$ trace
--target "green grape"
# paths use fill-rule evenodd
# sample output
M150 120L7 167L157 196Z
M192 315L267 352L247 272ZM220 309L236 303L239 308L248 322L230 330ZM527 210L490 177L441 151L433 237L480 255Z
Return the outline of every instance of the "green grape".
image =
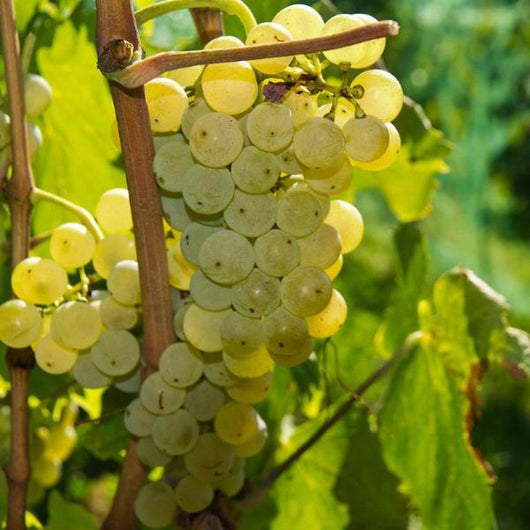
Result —
M287 274L300 264L300 248L295 237L281 230L273 229L262 236L257 238L254 244L255 258L256 264L258 268L267 274L277 277L281 277Z
M260 318L269 314L280 305L280 283L278 279L269 275L258 269L254 269L246 279L232 287L231 294L231 303L235 310L242 315L253 318Z
M363 58L354 65L351 65L355 68L365 68L369 67L378 61L381 57L384 51L386 44L386 38L380 38L364 42L364 46L365 52ZM379 22L378 20L372 16L367 14L356 14L354 16L360 19L366 25Z
M212 109L209 107L204 99L198 96L194 101L190 103L189 107L183 113L181 126L182 132L186 138L189 138L191 130L197 119L206 114L212 112Z
M158 416L153 423L152 434L153 440L157 447L171 456L183 455L190 452L197 443L199 438L199 426L197 422L189 412L183 409L180 409L168 415Z
M153 168L156 180L160 188L171 193L178 193L182 192L183 180L187 171L193 166L194 162L188 145L181 141L171 141L166 143L157 150L153 162Z
M200 480L207 482L212 482L228 473L234 461L234 455L232 450L229 445L222 440L215 434L208 432L200 435L194 448L184 457L185 465L190 474Z
M392 123L385 123L385 126L388 132L388 137L389 139L387 148L379 158L369 162L354 161L355 166L371 171L380 171L390 166L396 160L401 148L401 139L398 131Z
M371 162L381 157L385 152L389 145L389 133L384 122L373 116L367 115L363 118L352 118L343 126L343 130L346 142L345 149L348 156L355 161L366 162Z
M171 524L176 516L178 508L176 499L172 488L166 483L160 481L152 483L143 486L136 497L134 507L135 513L139 520L145 525L151 528L162 528Z
M291 174L297 174L302 172L302 167L296 158L294 151L294 149L291 145L290 147L278 154L277 158L280 170L282 173Z
M69 372L74 366L77 360L78 356L77 350L61 346L54 341L50 334L46 334L36 342L33 347L35 354L35 359L40 368L47 373L56 374L61 374Z
M329 267L337 260L341 253L342 247L342 243L339 235L336 229L330 225L323 223L311 234L302 238L298 239L301 252L301 258L300 265L316 267L321 269L325 269Z
M338 290L333 289L331 298L327 306L320 312L312 316L306 318L310 335L316 338L325 338L330 337L337 333L346 321L347 313L347 306L346 302Z
M161 201L164 218L167 223L175 230L183 231L187 226L193 222L192 214L191 210L187 207L183 197L179 196L178 197L163 195L161 195Z
M0 305L0 341L12 348L24 348L30 345L40 336L43 323L42 317L40 311L32 304L22 300L12 299Z
M338 163L344 153L345 145L345 141L343 133L340 128L333 122L325 118L319 117L313 117L304 122L295 132L293 140L293 146L296 157L300 163L310 168L316 168L321 169L331 167Z
M202 271L197 270L191 278L189 290L192 298L195 303L204 309L211 311L218 311L229 308L231 304L231 289L213 282L206 277Z
M107 281L107 288L110 294L117 302L127 306L132 306L140 304L141 300L140 282L138 262L134 260L124 260L116 263L110 272Z
M167 466L172 461L172 457L160 449L158 447L154 442L152 436L148 436L139 439L137 446L137 452L139 460L145 465L149 467Z
M247 35L246 42L247 46L291 41L293 38L289 31L279 24L271 22L265 22L257 25L250 29ZM251 65L260 72L266 74L276 74L284 71L287 66L291 63L293 56L280 57L263 59L250 61Z
M46 458L43 454L31 462L32 479L34 480L46 488L50 488L56 484L60 480L62 472L62 464L60 460Z
M263 151L268 152L278 152L288 147L292 141L295 122L290 108L286 105L278 103L264 102L256 106L248 115L246 123L246 130L252 144Z
M224 210L230 202L234 194L235 186L229 170L225 168L219 169L207 167L195 163L187 172L184 177L182 183L182 187L183 197L188 207L196 213L204 215L211 215L218 214Z
M221 228L204 225L194 221L185 228L180 239L180 248L184 257L190 262L195 265L199 265L199 257L200 251L205 241L213 234L221 230Z
M225 395L224 391L214 386L206 380L202 380L187 392L184 404L184 408L195 418L199 421L204 422L212 420L215 416L218 410L225 403Z
M245 461L240 458L235 458L232 466L227 475L214 482L214 487L218 489L228 496L235 496L240 491L244 484L245 480L244 465ZM239 446L233 446L235 454L235 448Z
M300 4L293 4L282 9L273 17L273 22L277 23L286 28L291 34L295 40L310 38L320 36L324 23L323 19L317 11L308 5Z
M145 84L145 93L152 131L157 132L177 131L180 127L182 116L188 105L188 99L186 93L180 84L168 78L155 78Z
M204 98L209 106L215 111L233 115L241 114L251 108L258 95L258 86L254 70L248 62L244 61L216 64L211 64L205 67L201 80L201 88Z
M274 226L276 218L276 201L274 195L270 192L262 194L249 194L236 190L233 198L224 213L225 220L229 228L236 232L249 238L255 238L269 231Z
M240 403L252 405L264 400L269 394L272 382L272 372L268 372L257 378L240 378L235 384L228 387L226 389L227 394L235 401Z
M118 262L124 260L136 259L136 251L133 239L129 236L118 234L114 234L106 237L97 243L95 252L93 258L93 264L96 271L102 278L106 279L114 266Z
M82 387L94 389L97 388L101 388L111 384L112 379L97 368L92 359L91 355L88 353L86 354L79 355L73 368L73 377Z
M318 108L317 97L301 90L290 90L283 100L284 105L290 108L294 121L295 127L298 127L303 123L309 119L316 116Z
M192 303L184 315L183 324L183 329L186 339L192 345L202 351L211 352L221 350L222 346L220 331L221 323L225 317L231 310L226 310L213 312L204 310L197 305Z
M102 324L99 311L88 303L77 301L70 301L60 305L53 314L50 325L50 330L51 336L55 342L65 347L80 350L89 348L99 339L102 329Z
M364 231L364 225L362 217L357 208L348 202L340 200L332 200L330 207L330 211L325 220L326 223L334 227L339 233L342 243L342 253L345 254L354 250L360 243L363 237Z
M231 166L231 174L234 181L238 188L246 193L261 194L268 192L276 183L279 177L280 172L280 168L278 160L273 154L262 151L253 146L248 146L243 149Z
M61 298L67 288L68 280L66 273L64 269L51 260L37 257L29 257L19 262L13 270L11 280L11 285L16 296L24 300L33 304L37 304L48 305Z
M203 70L204 65L195 65L166 72L167 77L177 82L180 86L185 87L191 87L196 83L200 76Z
M280 288L281 296L281 300L286 309L295 315L302 317L314 315L323 310L329 302L332 292L331 281L324 271L316 267L310 266L300 266L283 278Z
M142 367L140 363L136 369L129 374L122 376L117 377L113 379L113 386L119 390L126 393L134 394L138 394L140 390L141 382L141 377Z
M176 496L176 500L180 508L189 513L197 513L202 511L210 505L214 497L214 491L210 483L202 481L190 475L187 475L178 482L175 492Z
M248 458L256 455L264 448L267 438L267 428L265 422L258 416L258 431L250 439L243 443L232 446L233 450L235 456L241 458Z
M278 201L277 224L281 230L299 238L306 236L314 232L323 221L327 212L324 212L321 205L313 192L301 189L292 189L282 195Z
M206 361L204 368L204 374L207 379L212 383L217 386L223 387L227 387L235 383L236 379L230 372L227 368L221 356L221 360L210 361Z
M165 349L160 357L159 368L161 376L167 384L179 388L189 387L198 381L202 377L204 365L201 353L194 349L188 343L183 342L172 344Z
M127 189L121 188L114 188L103 193L97 202L95 209L95 215L98 223L104 231L110 234L126 234L131 231L133 224L129 200L129 194Z
M142 383L140 393L140 398L145 408L150 412L157 415L166 415L176 411L183 405L186 394L185 390L168 385L162 377L159 371L149 375Z
M83 266L90 262L95 252L96 242L94 237L86 227L78 223L66 223L59 226L53 230L50 240L49 248L53 259L59 266L66 268L78 268Z
M75 428L71 425L66 425L58 424L51 427L49 430L45 445L44 457L51 459L56 459L60 461L66 460L72 453L75 447L77 439L77 434Z
M153 426L154 422L158 417L147 410L143 405L139 397L129 403L124 413L124 422L126 427L130 434L140 437L150 436L153 430Z
M221 168L228 165L236 159L243 147L244 143L244 137L243 132L237 120L228 114L219 112L214 112L203 115L196 120L191 130L189 138L191 152L198 162L206 166L214 168Z
M341 193L349 189L353 179L353 174L352 165L348 157L344 155L340 162L335 166L326 170L318 171L309 170L304 171L305 181L311 190L321 194L329 195L333 195Z
M27 117L34 118L40 116L49 106L53 97L51 85L41 76L36 74L28 73L25 78L24 83L24 89L25 109Z
M236 445L247 441L255 435L258 430L258 415L256 410L251 406L234 401L230 401L220 407L215 417L214 426L216 434L223 440L228 443Z
M173 328L175 332L177 338L183 341L187 340L184 332L183 323L184 317L186 313L191 306L191 302L187 302L178 309L175 314L173 320Z
M91 348L90 352L93 361L97 368L104 373L113 377L126 375L136 368L140 359L140 348L136 337L129 332L124 330L109 330L102 333L97 343Z
M206 276L215 282L224 285L232 285L242 280L248 276L252 270L254 265L254 251L252 245L245 237L230 230L222 230L209 236L204 242L199 251L199 265Z
M224 351L231 356L239 358L252 354L260 345L263 341L262 323L261 320L246 317L240 314L235 311L231 311L222 321L220 328L221 339Z
M177 241L174 245L167 249L168 268L170 284L173 288L181 290L189 290L190 280L196 269L195 265L191 263L183 254L180 242L182 238L178 236Z
M310 188L303 175L293 175L283 180L284 185L288 188L287 193L294 191L304 191L310 193L317 201L321 215L325 218L329 212L330 206L330 201L329 197L321 193L316 192ZM279 196L283 195L286 191L279 191Z
M126 330L134 328L138 322L138 314L136 309L119 303L111 296L109 296L101 301L99 308L100 317L105 328L110 329L119 329Z
M204 45L204 50L225 49L237 48L245 46L241 40L234 36L228 35L222 35L211 40Z
M385 122L393 121L398 115L401 110L403 103L403 91L399 82L392 74L385 70L371 69L361 73L354 78L350 86L355 94L359 94L356 100L365 114L374 116Z
M261 344L255 352L242 358L233 357L223 351L223 361L230 372L236 376L244 378L248 377L253 378L258 377L272 370L274 364L264 344Z
M313 341L309 335L307 323L304 319L296 316L291 313L284 308L280 307L267 317L264 323L265 344L267 349L270 353L278 356L287 357L299 354L303 354L307 356L313 351Z

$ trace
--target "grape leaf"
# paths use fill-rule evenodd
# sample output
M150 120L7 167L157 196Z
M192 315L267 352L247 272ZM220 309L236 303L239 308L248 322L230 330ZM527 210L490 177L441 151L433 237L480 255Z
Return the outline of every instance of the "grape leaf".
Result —
M110 132L113 119L111 100L104 77L96 70L96 55L93 44L88 39L86 27L81 26L78 32L70 21L66 21L57 28L51 47L38 49L37 60L40 71L52 86L54 95L51 106L43 115L42 124L44 144L35 157L34 171L38 186L67 198L93 211L96 202L101 193L111 187L124 186L124 174L115 163L119 153L112 141ZM34 224L37 233L48 230L73 217L53 204L39 203L35 209Z
M115 416L105 420L98 424L85 424L78 427L79 444L86 448L99 459L104 460L113 460L118 462L122 461L121 453L126 448L128 437L123 420L123 414L120 413Z
M370 188L376 188L382 193L390 208L399 220L404 223L419 220L427 217L431 212L433 195L438 185L437 178L439 173L447 171L447 167L441 158L435 158L423 160L415 160L412 155L412 144L405 144L394 163L388 168L381 171L369 171L354 167L354 177L351 191L354 195L360 191Z
M49 521L44 530L97 530L98 526L96 524L95 518L91 515L79 504L69 502L62 498L60 494L54 489L50 495L48 507L49 517Z
M465 420L469 407L467 397L446 370L440 350L444 343L433 342L424 347L416 349L400 362L393 374L380 417L380 436L384 457L389 468L401 478L401 487L418 509L426 530L449 530L469 528L476 530L489 530L492 526L493 518L488 477L470 446Z
M383 356L388 357L400 346L408 335L418 329L417 305L421 298L424 288L428 265L427 249L420 230L415 224L405 224L398 227L394 237L398 258L398 270L397 285L392 306L385 312L385 319L378 331L376 337L376 345Z

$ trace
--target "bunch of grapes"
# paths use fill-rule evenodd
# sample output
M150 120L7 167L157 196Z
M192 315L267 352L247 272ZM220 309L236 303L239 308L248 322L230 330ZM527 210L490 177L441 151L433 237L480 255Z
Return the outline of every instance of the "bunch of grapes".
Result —
M38 366L52 374L70 373L83 387L98 388L112 384L126 392L139 393L125 410L125 427L137 439L138 458L148 467L164 468L163 479L144 485L135 502L136 514L145 526L162 529L183 512L194 514L207 509L218 495L236 496L243 488L245 459L256 455L266 443L267 428L254 406L269 394L275 363L292 368L312 356L316 339L330 338L346 321L347 303L331 282L341 270L343 255L356 249L363 236L363 220L357 208L338 197L351 185L357 167L375 171L389 166L400 151L400 137L392 122L401 109L403 95L399 82L385 70L372 69L356 72L378 62L386 44L383 38L322 53L198 66L171 72L145 85L155 149L153 167L164 211L170 283L176 294L174 329L178 340L161 353L158 371L141 374L141 293L127 189L106 191L95 208L96 224L66 223L55 228L49 240L50 259L33 256L21 261L12 272L12 288L17 298L0 305L0 340L12 348L32 347ZM306 5L292 5L279 12L271 23L258 24L248 32L246 46L334 34L375 22L369 15L337 15L325 23L317 12ZM222 36L205 45L207 50L245 46L239 39Z
M274 364L292 367L304 362L313 353L315 339L332 337L346 321L346 300L331 286L342 265L342 255L356 249L363 236L363 219L354 205L333 197L347 190L354 176L354 166L377 171L390 165L400 150L400 136L391 122L401 110L403 95L399 82L386 71L374 69L351 75L351 69L364 68L378 61L386 43L381 39L317 55L235 62L179 69L146 84L146 94L155 144L154 172L161 191L162 208L174 242L168 249L171 286L189 293L189 299L175 312L174 325L179 341L163 351L158 372L151 374L142 385L139 398L128 408L125 421L130 432L140 438L138 453L145 465L166 467L165 479L144 486L136 501L136 513L143 523L155 529L171 523L179 509L192 514L207 509L218 490L228 496L237 494L244 484L244 460L260 452L266 441L266 426L253 406L268 397ZM258 24L247 34L247 46L336 33L375 21L367 15L338 15L325 24L318 13L308 6L294 5L279 12L272 23ZM205 45L207 50L245 46L238 38L222 36ZM326 66L335 67L343 78L337 82L325 77Z

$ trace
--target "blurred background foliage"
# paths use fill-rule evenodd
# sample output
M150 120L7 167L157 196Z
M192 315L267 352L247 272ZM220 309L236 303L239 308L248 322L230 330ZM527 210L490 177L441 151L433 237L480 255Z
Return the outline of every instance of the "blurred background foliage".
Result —
M448 153L447 140L454 145L445 160L450 171L441 173L442 164L430 169L429 185L438 186L431 205L427 200L424 218L412 228L424 234L431 261L424 263L429 285L445 270L457 265L469 267L505 296L512 308L510 322L529 331L530 327L530 32L528 0L500 0L369 0L322 0L313 5L327 18L339 12L366 12L380 19L395 19L401 24L401 35L389 41L383 58L387 67L400 80L407 95L422 105L434 127L444 132L445 140L435 136L428 148L435 150L430 159L439 161ZM309 436L349 387L355 387L380 364L385 351L376 341L388 307L398 299L399 264L393 238L400 224L386 196L375 185L364 182L356 186L355 202L365 217L366 237L358 251L348 256L337 283L351 307L348 322L335 341L340 360L338 364L332 348L319 351L320 363L310 362L291 370L277 369L273 396L259 407L271 428L267 451L249 462L250 477L258 477ZM55 101L41 123L46 143L34 162L38 184L92 209L101 191L124 183L119 151L110 140L112 109L104 82L95 68L94 35L95 27L94 0L15 0L22 37L31 29L38 39L31 71L40 71L54 87ZM302 528L313 530L336 528L376 530L421 529L421 522L398 479L386 467L376 429L377 415L388 381L381 382L368 393L364 405L346 418L284 477L258 509L243 518L243 530ZM471 438L496 475L493 493L497 528L504 530L527 530L530 519L530 391L527 381L516 380L499 366L492 366L478 393L479 406ZM126 441L121 419L117 417L92 430L87 424L79 429L80 448L66 464L56 491L38 499L32 510L48 529L61 528L57 514L70 514L77 530L92 528L90 521L81 527L78 513L62 497L82 503L100 516L106 512ZM148 52L199 47L191 18L185 11L166 16L144 27L143 42ZM122 406L126 398L116 390L106 391L102 398L74 388L85 417L97 417ZM67 381L36 372L32 376L34 423L41 422L47 394L59 394ZM49 205L38 206L34 221L35 232L42 232L69 218ZM284 0L247 0L258 21L266 21L289 2ZM241 34L241 26L231 17L224 17L227 33ZM415 182L417 166L404 167L399 176ZM5 267L0 284L2 299L8 296L8 277ZM402 116L403 136L412 135ZM468 526L452 526L456 530L477 530ZM431 288L419 287L427 297ZM0 398L7 389L0 384Z

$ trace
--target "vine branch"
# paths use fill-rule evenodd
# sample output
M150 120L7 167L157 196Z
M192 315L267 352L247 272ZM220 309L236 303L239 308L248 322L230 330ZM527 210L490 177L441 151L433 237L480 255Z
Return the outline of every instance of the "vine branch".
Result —
M34 181L30 163L24 95L24 83L21 62L20 46L16 26L13 0L2 0L0 4L0 31L2 43L10 119L12 174L5 186L10 209L12 238L11 261L13 267L28 255L30 243L30 215L32 207L30 200L30 194L34 186ZM7 354L7 361L11 383L10 401L11 411L10 455L4 471L8 482L8 502L7 527L11 530L25 529L25 513L27 489L30 473L28 432L29 424L28 398L30 371L35 361L30 347L20 350L9 348Z
M273 469L257 489L249 493L247 497L240 500L237 504L241 506L245 506L250 501L252 505L256 501L260 501L277 479L287 471L313 446L340 420L346 415L353 406L371 386L385 376L393 365L404 355L417 345L423 335L422 331L417 331L410 334L396 351L393 356L374 372L353 391L348 399L336 410L334 414L325 421L306 442L299 446L297 450Z
M186 52L165 52L134 62L121 70L117 65L107 61L101 63L102 71L107 77L128 88L138 87L167 71L195 65L241 61L313 53L334 49L375 39L398 35L399 25L394 21L387 20L371 24L333 35L269 44L265 44L226 49L190 51Z
M164 238L161 203L152 168L154 152L145 95L143 87L127 89L115 83L109 82L117 120L131 206L139 269L144 320L143 325L142 355L146 362L148 371L156 368L162 351L174 341L168 267ZM130 0L96 0L97 24L97 49L99 58L110 49L128 52L127 47L114 47L113 42L129 43L136 52L142 51ZM138 459L136 452L136 441L131 438L121 472L117 491L114 497L111 511L103 525L103 529L133 529L138 526L133 509L134 500L145 479L146 471Z

